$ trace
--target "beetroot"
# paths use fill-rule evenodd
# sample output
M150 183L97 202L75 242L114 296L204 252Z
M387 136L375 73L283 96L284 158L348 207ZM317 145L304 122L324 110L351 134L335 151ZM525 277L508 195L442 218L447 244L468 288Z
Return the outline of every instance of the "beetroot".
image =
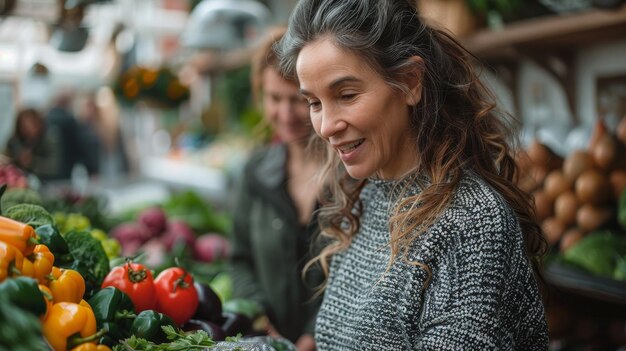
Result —
M138 221L146 226L151 232L152 236L159 236L166 229L167 223L166 215L164 211L159 207L151 207L143 210L139 213L138 217Z
M159 267L165 262L166 258L166 248L164 244L160 238L152 238L141 246L141 251L146 255L144 262L146 266L151 267Z
M214 262L212 261L223 259L227 257L229 253L229 243L226 238L219 234L209 233L210 234L205 234L197 238L194 247L194 255L196 259L206 262Z
M175 219L168 222L165 232L162 235L162 240L168 250L171 250L177 242L181 241L185 243L188 247L193 247L196 239L196 235L187 223L179 219Z
M120 224L111 230L110 235L119 241L122 247L122 255L126 256L131 255L144 243L151 238L151 232L146 226L140 223L132 222L126 222L121 224Z

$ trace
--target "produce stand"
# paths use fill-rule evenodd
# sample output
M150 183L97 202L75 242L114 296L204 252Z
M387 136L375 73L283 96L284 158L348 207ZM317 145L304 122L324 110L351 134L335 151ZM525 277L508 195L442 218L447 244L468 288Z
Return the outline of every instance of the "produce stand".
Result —
M583 270L571 266L558 261L554 261L547 264L544 272L544 276L548 284L562 292L585 297L607 303L621 306L621 310L626 310L626 281L621 281L595 276Z
M509 92L514 115L521 118L532 117L533 107L552 108L543 118L524 120L526 151L535 161L538 154L543 156L540 167L519 158L523 174L532 175L519 185L535 199L538 215L550 246L550 252L544 264L543 276L548 294L546 302L552 350L617 350L626 343L626 280L619 274L592 272L563 258L568 249L587 236L609 231L622 238L626 238L626 228L618 224L617 218L622 210L618 199L621 185L617 185L617 175L609 176L611 172L624 166L606 167L603 149L595 152L592 139L603 131L614 136L622 134L616 123L626 124L622 115L613 116L616 120L603 119L607 113L600 97L601 77L612 77L619 81L626 73L622 51L610 51L610 47L620 48L624 46L626 35L626 4L610 8L589 8L577 11L544 15L508 22L501 28L481 28L463 36L459 39L487 70L497 75L501 84ZM576 211L589 198L580 194L571 171L579 166L597 168L602 177L611 178L612 200L597 202L594 206L606 209L604 216L580 216ZM557 104L552 99L556 96L552 90L558 90L564 101ZM616 151L621 159L624 154L624 146L618 145ZM587 262L582 251L576 258L578 263ZM594 155L600 157L590 163L582 160L595 158L580 155ZM557 113L568 117L563 119L554 118ZM568 158L579 158L572 163ZM617 256L613 262L621 262ZM529 79L529 73L536 74ZM544 105L528 106L535 103Z

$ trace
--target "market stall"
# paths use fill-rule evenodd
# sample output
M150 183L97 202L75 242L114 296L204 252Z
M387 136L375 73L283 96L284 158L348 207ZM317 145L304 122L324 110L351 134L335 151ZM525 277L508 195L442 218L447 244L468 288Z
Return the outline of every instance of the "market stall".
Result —
M0 155L0 344L10 350L143 350L187 348L294 350L292 342L267 336L268 318L257 303L235 298L227 264L235 184L250 153L272 139L250 94L250 61L255 40L272 24L284 24L295 1L209 0L122 0L94 1L19 0L0 3L0 151L12 138L18 111L27 106L46 114L57 96L69 93L74 100L68 109L79 123L80 133L98 153L73 163L69 177L56 178L19 164L12 155ZM521 145L516 159L520 170L518 186L534 199L536 213L549 247L543 269L551 350L621 350L626 344L626 57L626 8L623 1L538 1L417 0L418 6L432 25L447 27L474 56L503 111L519 117ZM45 145L47 150L62 150L59 140Z

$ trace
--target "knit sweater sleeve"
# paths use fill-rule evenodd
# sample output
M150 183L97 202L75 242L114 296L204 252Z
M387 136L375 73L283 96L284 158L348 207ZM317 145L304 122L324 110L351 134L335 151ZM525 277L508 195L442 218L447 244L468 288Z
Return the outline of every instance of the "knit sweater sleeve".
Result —
M518 258L513 256L517 226L506 213L496 213L499 209L488 209L484 208L477 213L473 210L459 210L442 230L448 234L449 247L433 275L431 298L443 303L437 314L430 314L427 320L422 320L422 333L416 345L418 350L499 350L509 344L510 330L502 330L503 295L507 288L510 266L509 262Z

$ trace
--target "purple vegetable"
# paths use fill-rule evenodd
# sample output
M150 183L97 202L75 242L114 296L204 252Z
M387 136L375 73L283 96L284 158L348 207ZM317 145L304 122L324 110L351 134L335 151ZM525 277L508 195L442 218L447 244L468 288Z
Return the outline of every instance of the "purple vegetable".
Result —
M199 299L199 303L193 318L198 319L211 321L217 323L222 323L222 306L221 301L217 294L207 285L194 280L194 286L198 294Z
M221 327L224 331L227 336L234 336L240 333L243 335L246 335L252 331L252 320L246 316L242 314L230 312L223 312L223 317L224 321Z
M188 331L202 330L206 332L210 338L214 341L221 341L225 340L226 335L220 326L210 321L207 321L195 319L191 319L183 326L183 330Z
M182 220L175 219L167 222L167 227L164 233L163 232L162 240L168 250L171 250L177 242L182 242L188 246L193 248L196 238L195 234L186 222Z
M205 262L212 262L218 260L227 258L229 253L229 241L221 235L217 234L204 234L196 239L194 249L194 255L196 259Z
M143 210L139 213L138 218L138 222L144 224L151 232L153 236L157 236L161 235L166 228L167 224L166 214L161 208L157 207L151 207Z
M119 241L122 247L122 255L126 256L131 255L144 243L151 238L151 234L148 228L142 224L134 222L127 222L119 225L112 229L110 233L111 236Z

